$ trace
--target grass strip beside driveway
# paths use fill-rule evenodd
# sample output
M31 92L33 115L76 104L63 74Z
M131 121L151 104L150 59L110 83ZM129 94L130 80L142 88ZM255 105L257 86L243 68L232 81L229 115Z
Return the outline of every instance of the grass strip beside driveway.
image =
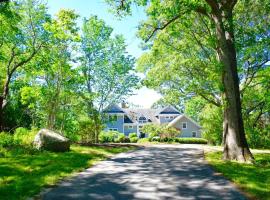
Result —
M32 149L28 149L21 147L14 147L7 149L0 147L0 196L2 200L6 199L11 200L25 199L39 193L43 187L51 186L57 183L61 179L70 175L75 172L81 171L89 167L98 161L106 159L117 153L124 152L135 148L133 147L110 147L102 146L84 147L76 145L71 146L71 151L63 153L56 153L44 151L40 152Z
M261 153L254 154L256 161L254 164L250 164L240 163L233 161L225 161L221 159L222 155L222 152L206 152L205 157L208 162L216 171L221 173L227 178L233 182L241 188L245 192L249 194L255 199L266 200L270 200L270 154L266 153L265 154Z

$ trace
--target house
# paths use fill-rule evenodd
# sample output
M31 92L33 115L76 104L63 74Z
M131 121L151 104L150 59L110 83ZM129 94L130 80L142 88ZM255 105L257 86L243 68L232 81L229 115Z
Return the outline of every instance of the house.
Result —
M144 133L141 133L140 130L144 125L149 123L160 124L166 124L171 127L174 127L179 130L179 134L181 131L181 137L196 137L201 138L201 126L193 120L184 114L181 114L177 109L172 106L168 106L164 108L158 109L151 109L131 108L127 108L122 102L122 107L115 104L108 106L103 112L107 117L105 130L110 130L117 131L123 133L127 136L131 133L137 133L137 136L144 137Z

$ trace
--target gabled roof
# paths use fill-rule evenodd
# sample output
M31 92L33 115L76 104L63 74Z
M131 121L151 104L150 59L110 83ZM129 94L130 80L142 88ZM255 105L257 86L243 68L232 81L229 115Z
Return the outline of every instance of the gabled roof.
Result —
M166 107L159 112L158 114L181 114L177 109L172 106L168 106Z
M147 121L148 122L159 123L159 120L158 115L163 114L177 114L177 115L181 114L179 111L172 106L168 106L164 108L158 109L152 109L132 108L122 108L115 104L113 104L109 106L102 112L110 114L115 114L119 113L126 114L124 118L124 123L137 123L139 117L145 117Z
M102 111L105 113L124 113L123 109L118 106L119 105L113 104L111 105L110 105L105 109Z
M202 128L199 124L192 119L190 118L184 114L181 115L177 117L167 125L170 127L174 126L177 122L183 118L186 118L199 128Z
M124 109L123 109L132 120L133 121L137 121L137 117L145 117L148 121L149 122L158 123L158 118L156 116L156 109L142 109L130 108L126 108Z

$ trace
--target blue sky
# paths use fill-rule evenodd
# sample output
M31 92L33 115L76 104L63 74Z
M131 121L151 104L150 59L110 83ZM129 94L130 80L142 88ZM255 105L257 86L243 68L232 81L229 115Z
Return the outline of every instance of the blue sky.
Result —
M81 19L92 15L96 15L103 20L110 26L114 29L114 34L123 34L126 40L127 47L127 51L132 55L137 58L142 54L142 50L139 48L140 40L136 36L137 27L140 21L146 18L143 8L139 7L134 7L132 16L128 16L120 20L116 18L113 14L108 11L109 7L103 0L48 0L49 12L53 15L57 13L59 9L64 8L72 9L76 11L81 17L78 22L81 26ZM160 98L160 95L154 91L146 88L143 88L135 92L135 95L131 96L128 101L134 104L139 105L143 107L149 107L156 101Z

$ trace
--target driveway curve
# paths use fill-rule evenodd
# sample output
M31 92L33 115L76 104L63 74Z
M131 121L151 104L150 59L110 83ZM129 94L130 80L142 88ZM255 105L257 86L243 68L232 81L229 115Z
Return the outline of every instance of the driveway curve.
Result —
M91 200L129 200L133 199L144 200L187 200L212 199L219 200L223 199L228 200L239 200L246 199L230 182L221 176L217 175L203 160L203 151L201 146L191 145L156 145L126 153L122 153L106 161L103 161L81 173L69 180L64 181L54 188L41 195L41 199L48 200L86 199Z

